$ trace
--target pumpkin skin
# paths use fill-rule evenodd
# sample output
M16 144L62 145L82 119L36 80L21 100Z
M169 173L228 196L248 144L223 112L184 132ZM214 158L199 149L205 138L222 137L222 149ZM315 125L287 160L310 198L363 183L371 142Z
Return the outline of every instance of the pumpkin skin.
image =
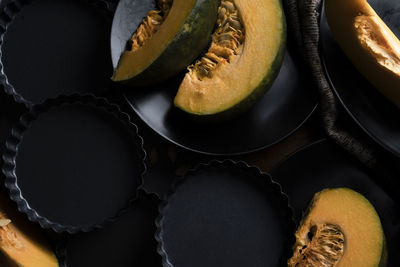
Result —
M12 266L35 267L58 267L59 265L56 257L47 243L44 239L40 232L29 223L14 209L16 209L10 201L1 195L0 196L0 252L3 253Z
M117 67L112 78L113 81L133 86L144 86L159 83L181 72L198 57L199 54L206 48L210 41L211 35L217 16L217 9L219 4L219 0L174 0L170 11L168 15L158 31L154 34L144 46L134 53L130 51L125 51L121 56Z
M296 243L294 246L294 254L288 263L288 267L318 266L353 267L377 267L386 266L386 243L384 234L380 219L373 205L363 196L357 192L347 188L336 188L334 189L326 189L320 192L316 193L296 233Z
M360 73L377 89L398 107L400 107L400 42L398 39L379 16L368 3L366 0L325 0L325 9L328 23L335 39L350 60Z
M244 34L244 39L235 55L231 56L226 62L219 63L215 70L211 70L212 75L193 79L193 72L196 72L196 63L194 69L190 67L189 72L185 77L174 100L175 106L182 110L193 118L204 121L230 119L252 107L266 92L270 88L278 74L283 61L286 45L286 22L280 0L256 0L250 1L242 0L224 1L233 2L238 11ZM211 45L209 52L214 49ZM214 32L213 43L216 38Z

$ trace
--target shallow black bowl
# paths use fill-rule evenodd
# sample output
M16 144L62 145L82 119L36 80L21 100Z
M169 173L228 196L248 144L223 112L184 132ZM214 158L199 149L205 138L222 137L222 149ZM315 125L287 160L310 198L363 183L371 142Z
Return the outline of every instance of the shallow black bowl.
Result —
M321 35L321 55L323 60L323 64L329 81L340 101L350 115L359 126L380 145L397 156L400 156L400 110L382 95L356 70L337 44L334 39L326 19L325 12L322 12L320 29ZM400 2L396 0L370 0L369 2L385 22L398 37L400 37Z
M172 104L182 78L183 74L159 85L146 88L124 88L126 99L132 108L144 122L160 135L172 142L184 148L200 153L216 155L231 155L248 153L268 147L280 141L288 136L301 126L313 112L317 104L317 96L309 81L307 74L303 73L295 57L294 49L288 49L280 73L272 87L260 101L248 112L231 121L209 125L199 124L189 119ZM126 47L126 42L139 25L143 17L152 6L152 0L121 0L115 14L112 31L111 42L113 64L115 68L120 55ZM121 23L125 21L130 21L130 23Z

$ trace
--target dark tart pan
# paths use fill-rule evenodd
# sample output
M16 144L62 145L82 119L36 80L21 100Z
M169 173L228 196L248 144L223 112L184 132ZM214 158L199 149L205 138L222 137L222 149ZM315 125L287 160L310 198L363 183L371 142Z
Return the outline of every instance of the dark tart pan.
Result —
M22 115L18 124L13 128L11 137L7 140L3 171L6 176L6 186L9 190L11 198L17 203L20 211L26 213L31 221L39 222L42 227L51 228L57 232L65 231L72 233L91 230L118 216L120 212L128 206L128 202L137 197L137 189L141 186L145 169L145 153L142 139L137 132L137 128L130 120L128 115L121 112L118 106L108 103L106 99L89 96L74 95L69 97L63 96L36 106L28 113Z
M88 233L80 233L70 236L66 244L64 255L65 259L63 267L86 267L90 266L103 267L129 267L136 266L157 267L161 267L161 257L157 253L157 243L154 236L156 230L155 221L158 214L158 209L159 199L154 195L145 195L144 193L132 204L127 213L122 215L113 223L104 228Z
M163 256L163 266L167 267L218 267L249 266L253 267L262 266L285 266L289 254L294 240L294 223L292 219L292 211L288 204L288 197L283 194L279 185L271 180L270 176L261 172L256 167L250 167L242 162L237 163L232 161L213 161L206 165L200 165L194 170L189 171L175 186L173 192L160 207L160 215L157 221L158 231L156 237L159 243L158 251Z
M106 2L83 0L14 0L5 7L0 17L0 32L1 44L0 65L1 69L0 80L8 94L12 94L16 100L28 106L44 102L48 98L53 98L60 95L76 93L89 93L100 94L107 88L113 70L111 61L109 39L111 28L111 17L107 17L106 13L107 4L94 4Z

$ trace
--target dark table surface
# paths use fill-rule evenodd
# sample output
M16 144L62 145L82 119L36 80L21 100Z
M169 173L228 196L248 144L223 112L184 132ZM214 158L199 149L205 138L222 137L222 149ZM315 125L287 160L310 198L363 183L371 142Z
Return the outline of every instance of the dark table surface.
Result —
M174 178L181 175L189 168L201 162L206 162L217 157L205 156L184 150L172 144L165 140L152 130L139 119L129 107L124 100L121 94L108 92L105 96L115 102L120 104L122 109L131 115L133 121L138 125L140 135L144 137L145 143L145 148L148 154L147 161L148 167L148 171L145 177L145 190L156 193L162 198L169 189L171 183ZM233 160L241 160L245 161L251 165L256 165L262 170L267 172L274 168L281 161L292 153L302 147L326 136L322 126L320 110L318 108L308 121L294 133L286 139L279 143L273 146L258 152L242 156L234 157ZM8 136L12 126L17 120L22 113L26 112L26 108L24 105L15 103L12 97L8 95L7 96L1 88L0 93L0 153L3 153L5 140ZM372 145L388 165L387 169L394 169L399 160L389 153L378 147L358 127L344 111L340 110L340 126L350 130L358 140L364 140ZM0 0L2 6L11 0ZM5 194L4 188L0 193ZM393 171L388 171L394 176ZM310 88L310 90L316 90L316 88ZM4 266L1 262L0 256L0 265Z

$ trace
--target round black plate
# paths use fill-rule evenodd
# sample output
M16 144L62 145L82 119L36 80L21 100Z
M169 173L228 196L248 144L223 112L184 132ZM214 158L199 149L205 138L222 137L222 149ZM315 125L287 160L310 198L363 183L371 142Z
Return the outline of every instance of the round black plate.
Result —
M361 128L379 144L394 154L400 157L400 110L382 95L354 68L352 64L336 43L330 30L326 20L324 11L321 18L321 53L326 73L333 88L340 101L351 116L361 127ZM370 4L393 31L400 38L400 2L396 0L369 0Z
M198 267L265 266L278 266L285 265L293 239L294 223L292 219L292 212L288 205L286 196L282 193L279 185L271 181L269 175L263 174L256 168L251 168L243 163L236 163L229 161L219 162L215 161L207 165L202 165L196 170L189 171L177 185L174 191L160 208L160 216L157 222L158 231L159 251L163 258L163 267Z
M155 131L168 140L184 148L200 153L216 155L229 155L249 153L273 145L288 136L301 126L311 114L317 105L317 96L311 85L307 83L307 76L301 72L290 51L288 51L279 75L269 92L248 112L232 121L210 125L201 125L190 120L174 107L173 100L183 76L176 77L160 85L149 88L142 88L126 89L125 94L127 101L140 118ZM139 0L133 1L121 0L114 17L111 41L113 63L116 67L121 52L125 49L126 41L136 29L147 10L151 8L152 0ZM131 24L121 23L123 21L131 21Z
M129 267L136 266L157 267L161 267L161 257L157 253L157 243L154 236L156 230L155 221L158 214L158 200L151 196L143 196L133 203L131 208L115 222L104 228L90 233L81 233L71 236L68 241L65 249L66 267L86 267L90 266L103 267Z
M398 244L400 241L400 214L399 203L397 203L381 188L375 183L373 178L366 173L364 169L339 147L327 141L320 141L301 150L290 157L271 172L273 179L280 183L284 192L288 194L290 203L294 209L295 218L298 223L315 193L320 191L325 188L349 187L359 192L369 199L376 209L381 219L387 241L387 245L389 258L388 266L400 266L400 260L396 256L398 253Z
M10 197L17 203L20 210L28 215L30 220L38 222L45 228L51 228L57 232L66 231L72 233L79 231L88 231L114 219L128 206L128 202L137 196L137 189L142 185L143 174L145 170L144 159L143 140L138 136L136 126L129 121L128 115L120 112L117 106L109 104L105 99L87 96L83 97L75 95L46 101L44 105L36 106L28 113L22 115L19 123L13 128L12 133L6 144L7 149L3 157L4 161L3 172L6 176L6 186L10 191Z
M4 77L2 82L7 92L14 95L16 100L27 105L42 103L45 99L55 97L62 94L81 93L92 93L101 94L107 87L113 70L109 48L109 36L111 28L111 18L107 19L100 8L88 3L90 1L70 0L31 0L25 1L13 0L6 8L2 17L2 24L6 26L6 32L2 35L1 54L1 62L3 66ZM14 18L8 23L10 17Z

